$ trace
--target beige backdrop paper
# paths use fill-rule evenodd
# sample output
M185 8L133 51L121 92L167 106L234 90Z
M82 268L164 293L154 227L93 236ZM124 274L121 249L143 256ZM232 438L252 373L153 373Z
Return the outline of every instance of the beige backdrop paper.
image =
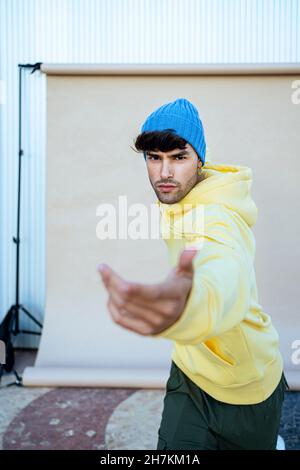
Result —
M164 386L170 365L171 342L143 337L123 329L112 322L106 308L106 293L96 269L98 263L107 262L125 278L147 282L157 282L165 277L169 270L167 250L162 240L133 240L129 239L101 240L96 236L96 226L100 219L96 211L99 204L110 203L118 210L118 196L127 196L128 204L143 203L149 208L156 198L148 180L143 157L130 148L146 116L160 105L180 97L189 98L198 108L204 125L210 161L251 166L254 176L252 193L260 212L254 231L256 238L256 269L259 297L265 311L270 314L279 332L287 377L292 387L300 389L299 365L293 358L295 343L300 337L299 287L300 269L299 227L300 197L299 181L300 169L300 106L292 103L294 73L263 75L258 74L230 75L219 73L166 73L158 74L115 72L89 71L88 67L54 71L47 76L47 224L46 228L47 264L46 280L47 290L44 329L35 366L25 369L24 385Z

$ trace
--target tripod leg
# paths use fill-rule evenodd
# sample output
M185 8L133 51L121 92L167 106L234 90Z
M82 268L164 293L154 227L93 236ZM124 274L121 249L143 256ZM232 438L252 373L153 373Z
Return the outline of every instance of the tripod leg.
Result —
M30 319L42 329L43 325L27 310L21 305L20 308Z
M15 382L14 382L7 384L7 387L15 385L18 386L23 386L22 379L22 377L18 375L17 371L15 370L13 370L13 372L16 378Z

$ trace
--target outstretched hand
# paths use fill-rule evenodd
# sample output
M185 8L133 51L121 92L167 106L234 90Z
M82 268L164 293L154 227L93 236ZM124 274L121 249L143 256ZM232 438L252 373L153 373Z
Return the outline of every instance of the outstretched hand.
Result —
M194 271L192 260L197 253L197 249L187 249L182 251L177 266L173 268L167 277L163 282L155 284L144 284L127 281L120 276L109 266L103 263L98 266L98 270L109 295L107 305L109 311L114 322L125 328L142 335L154 335L163 331L175 323L182 313L185 307L188 296L192 286Z

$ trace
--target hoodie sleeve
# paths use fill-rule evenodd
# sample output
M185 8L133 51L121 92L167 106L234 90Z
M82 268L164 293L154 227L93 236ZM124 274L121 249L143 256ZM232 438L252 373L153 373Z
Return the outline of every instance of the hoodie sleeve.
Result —
M201 241L198 253L193 259L194 271L193 282L183 312L177 321L165 330L153 337L164 337L183 344L196 344L232 328L244 319L250 304L251 280L252 268L243 245L243 241L239 239L238 231L234 223L230 220L230 216L222 211L223 216L213 222L209 222Z

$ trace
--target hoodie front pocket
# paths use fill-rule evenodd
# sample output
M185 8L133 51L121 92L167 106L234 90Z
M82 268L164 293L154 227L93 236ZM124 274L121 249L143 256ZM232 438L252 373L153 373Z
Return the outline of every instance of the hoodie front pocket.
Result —
M223 351L221 350L220 345L217 341L211 340L207 340L202 343L202 344L206 351L212 359L218 363L218 364L222 364L228 366L233 367L236 365L236 361L231 357Z
M207 364L210 362L212 366L212 371L210 379L219 384L225 387L249 383L259 378L256 368L245 339L239 325L223 333L219 336L201 343L201 351L206 360Z

